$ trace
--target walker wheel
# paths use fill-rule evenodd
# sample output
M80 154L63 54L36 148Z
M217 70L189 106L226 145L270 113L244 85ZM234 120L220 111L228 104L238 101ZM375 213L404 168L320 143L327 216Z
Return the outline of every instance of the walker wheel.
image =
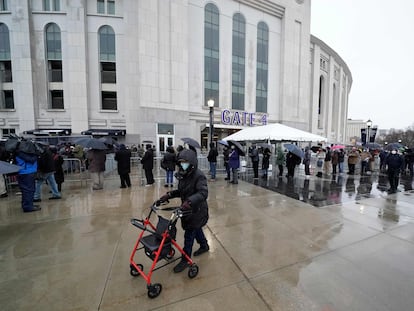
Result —
M166 254L166 258L170 260L171 259L174 257L175 253L175 250L176 249L172 248L171 249L167 255Z
M162 285L160 283L156 283L153 285L149 285L148 288L148 297L152 299L158 297L162 290Z
M130 265L130 275L134 277L136 277L140 276L140 274L136 268L131 264ZM142 272L143 269L143 265L141 264L137 264L137 265Z
M198 268L197 264L192 264L189 268L188 273L188 277L191 279L197 276L199 271L199 266Z

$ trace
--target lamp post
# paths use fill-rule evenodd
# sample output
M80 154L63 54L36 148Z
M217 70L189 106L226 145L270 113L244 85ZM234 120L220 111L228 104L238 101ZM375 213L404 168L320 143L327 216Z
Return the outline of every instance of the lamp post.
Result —
M209 108L209 128L210 144L214 143L213 142L214 125L213 125L214 107L214 101L213 99L209 99L207 103L207 104Z
M370 141L370 128L372 127L372 123L373 123L369 118L367 122L366 121L367 129L367 143L371 142Z

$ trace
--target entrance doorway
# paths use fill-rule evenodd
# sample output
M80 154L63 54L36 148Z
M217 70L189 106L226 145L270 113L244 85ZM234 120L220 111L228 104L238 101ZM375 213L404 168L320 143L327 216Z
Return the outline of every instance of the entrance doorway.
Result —
M175 141L174 139L174 135L162 134L158 134L157 137L157 150L159 151L160 155L166 152L167 147L170 146L174 146Z

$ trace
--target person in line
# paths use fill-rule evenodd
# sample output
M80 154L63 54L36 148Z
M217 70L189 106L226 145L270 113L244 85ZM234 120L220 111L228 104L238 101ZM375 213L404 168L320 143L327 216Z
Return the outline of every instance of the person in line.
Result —
M229 165L231 169L232 173L232 178L230 182L230 183L234 184L238 184L238 170L240 166L240 161L239 154L237 149L233 144L231 147L231 151L229 157Z
M206 225L209 217L207 200L208 194L208 190L207 179L203 172L198 167L197 155L191 150L186 149L181 151L178 158L179 170L176 174L178 181L178 188L167 193L159 199L159 203L165 202L172 198L181 198L181 205L184 215L181 219L182 227L184 231L184 245L183 249L187 256L191 258L194 241L195 239L200 246L199 249L193 253L195 257L209 251L209 247L208 242L204 234L202 227ZM173 269L175 273L181 272L188 266L188 262L183 255L180 262ZM189 214L185 213L189 210Z
M131 150L127 149L125 145L126 144L120 144L118 152L117 150L114 158L116 162L117 160L117 170L120 177L121 188L131 187L130 173L131 171Z
M259 157L259 153L257 148L256 145L253 145L251 148L249 155L251 159L253 168L254 175L254 179L258 179Z
M54 175L58 190L61 194L62 190L62 184L64 181L64 175L63 166L64 160L62 156L59 153L57 148L50 148L53 157L54 165L55 170Z
M223 159L226 172L226 176L225 180L229 181L230 179L230 167L229 163L230 149L226 146L224 146L223 151Z
M349 152L348 157L348 174L350 175L354 175L355 173L355 167L358 162L360 157L359 154L358 149L357 151L356 147L353 147L351 151Z
M141 163L143 166L147 183L146 186L150 186L154 184L154 179L152 169L153 171L154 157L153 151L150 143L146 145L146 150L141 160Z
M311 156L311 152L309 146L306 146L305 148L303 161L305 173L305 177L306 179L310 178L310 168Z
M276 165L278 165L278 168L279 172L278 176L281 177L283 176L283 172L286 159L286 157L285 153L281 147L279 146L277 147L276 156Z
M361 171L361 176L365 175L368 170L369 172L369 161L370 161L372 156L371 155L368 151L369 150L364 149L361 153L360 155Z
M326 148L325 157L324 161L323 170L325 173L325 174L329 175L331 171L331 166L332 154L331 149L328 145Z
M301 160L301 158L289 151L286 157L286 164L288 172L286 176L288 178L293 178L294 176L295 169L296 165L300 164Z
M399 183L399 176L403 167L404 163L403 159L398 153L397 149L393 149L390 154L386 157L385 163L387 167L387 171L388 179L390 186L388 193L392 194L397 192L397 190Z
M343 174L344 170L344 168L345 154L344 149L340 149L338 152L338 166L339 174Z
M337 174L337 168L339 161L339 151L337 150L333 150L335 151L332 151L331 159L332 169L332 174L335 175Z
M317 156L316 173L317 171L316 176L320 178L323 176L323 167L325 156L326 156L325 151L323 148L319 148L318 153L317 151Z
M52 195L48 200L61 199L61 195L59 191L58 192L58 187L54 176L55 170L55 163L53 159L53 155L48 145L43 146L43 152L39 157L38 162L38 166L37 177L35 183L35 187L34 202L41 202L41 187L44 182L48 184L51 191Z
M5 175L1 174L0 175L0 198L3 198L8 196L7 188L6 183ZM8 162L8 153L5 148L4 144L0 144L0 160Z
M177 161L175 151L173 146L168 146L165 153L161 163L161 167L165 170L166 170L166 182L164 186L167 187L173 187L175 166L176 166Z
M270 158L271 154L270 149L266 147L263 152L262 165L262 173L263 173L262 177L263 179L267 179L268 175L268 171L270 164Z
M92 188L94 190L102 190L104 185L104 177L106 157L106 153L105 150L91 149L87 152L88 167L92 180L93 183Z
M37 160L38 156L35 154L29 154L21 151L17 151L15 158L16 165L23 167L19 170L17 178L19 187L22 194L21 199L21 207L25 213L38 211L42 208L33 204L34 195L35 191L35 177L37 170Z
M214 144L215 143L210 143L210 149L207 157L210 167L210 171L211 177L210 181L213 181L213 183L216 179L216 175L217 159L218 153L217 149Z

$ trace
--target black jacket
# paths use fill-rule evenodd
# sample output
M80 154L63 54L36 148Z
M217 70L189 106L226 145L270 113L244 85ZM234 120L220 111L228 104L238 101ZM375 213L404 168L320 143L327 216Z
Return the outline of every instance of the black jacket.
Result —
M162 168L166 170L173 171L175 170L176 160L176 156L174 152L168 151L168 148L167 151L164 155L162 162Z
M191 163L192 167L188 172L183 172L182 168L176 175L179 181L177 190L169 192L170 198L180 197L182 202L188 201L191 202L192 214L182 217L181 221L183 230L200 228L206 224L209 218L207 201L208 193L207 179L203 172L197 168L197 162L196 155L193 151L185 149L180 154L179 159L185 159Z
M48 149L47 149L39 156L38 163L38 171L45 174L47 173L54 172L55 170L55 166L52 152Z
M153 162L154 157L153 152L151 148L148 148L144 154L143 158L141 160L141 164L142 164L144 169L153 169Z
M403 158L399 155L390 153L387 157L385 162L387 166L389 171L398 171L398 172L402 169L403 165Z
M129 149L119 149L115 154L115 158L114 158L117 162L117 168L118 174L123 175L121 174L126 174L130 173L130 168L131 168L130 164L131 152Z
M217 150L214 146L213 148L211 148L208 154L207 158L209 162L217 162L218 151Z

